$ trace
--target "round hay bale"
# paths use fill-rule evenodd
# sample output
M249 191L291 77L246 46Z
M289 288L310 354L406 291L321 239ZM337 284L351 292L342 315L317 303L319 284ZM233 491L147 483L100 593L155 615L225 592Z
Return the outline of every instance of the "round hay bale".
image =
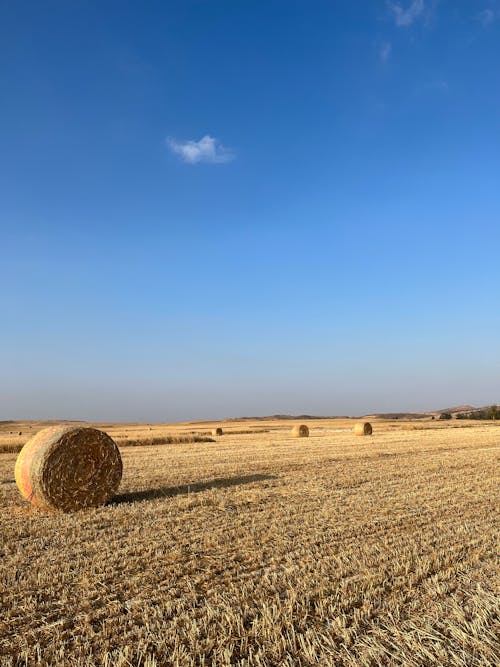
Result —
M363 422L365 423L359 422L361 423L356 423L353 430L356 435L364 436L368 435L372 435L373 430L371 424L368 422Z
M67 426L56 426L41 430L26 443L18 456L15 467L15 479L22 496L38 507L72 511L104 504L111 499L118 489L122 475L122 463L119 451L115 443L109 435L95 428Z
M215 436L222 436L223 434L223 429L220 427L218 427L212 430L212 435Z
M293 427L292 432L292 434L296 437L309 437L309 429L307 425L301 424L302 425L297 425Z

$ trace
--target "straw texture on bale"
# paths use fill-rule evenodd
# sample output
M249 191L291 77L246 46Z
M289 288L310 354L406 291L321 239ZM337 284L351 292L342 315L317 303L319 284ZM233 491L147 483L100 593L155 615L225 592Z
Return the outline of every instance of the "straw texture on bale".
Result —
M296 437L308 437L309 435L309 429L307 425L301 424L303 425L298 425L294 427L293 426L292 432L295 438Z
M57 426L44 429L39 432L25 444L18 457L15 468L15 479L22 496L38 507L72 511L104 504L111 499L118 489L122 475L122 463L119 451L115 443L109 435L97 429L88 427L64 427Z
M366 435L371 435L373 430L371 424L367 422L361 423L362 422L355 424L354 429L354 433L357 435L365 436Z
M223 429L220 427L218 427L212 430L212 435L215 436L222 436L223 434Z

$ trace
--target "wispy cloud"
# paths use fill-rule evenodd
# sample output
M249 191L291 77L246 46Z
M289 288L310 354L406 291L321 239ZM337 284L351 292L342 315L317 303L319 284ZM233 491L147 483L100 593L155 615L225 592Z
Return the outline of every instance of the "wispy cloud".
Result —
M483 27L487 27L500 18L500 10L496 9L483 9L477 16L478 20L479 20Z
M440 93L444 94L449 92L449 85L446 81L442 80L434 80L422 83L414 88L414 94L417 96L422 96L434 93L438 94Z
M424 0L412 0L408 7L404 8L400 3L389 2L389 8L393 15L396 25L400 27L407 27L413 24L415 20L416 20L423 15L425 8Z
M386 41L381 44L381 45L379 49L379 56L382 63L386 63L388 60L390 56L392 50L392 46L390 42Z
M201 162L216 164L227 163L235 158L234 152L225 147L215 138L205 134L199 141L190 140L184 141L179 141L173 138L167 138L167 144L172 152L180 156L183 161L190 164L195 164Z

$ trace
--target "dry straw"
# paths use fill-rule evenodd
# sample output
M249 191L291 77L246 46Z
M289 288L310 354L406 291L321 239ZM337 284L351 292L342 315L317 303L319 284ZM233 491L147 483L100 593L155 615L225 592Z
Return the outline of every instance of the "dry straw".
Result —
M118 489L122 475L122 462L118 448L110 436L103 432L89 427L64 427L56 426L41 430L25 444L18 457L15 468L15 479L22 496L38 507L72 511L102 505L111 499Z
M354 434L362 436L371 435L373 430L371 424L367 422L362 423L360 422L361 423L356 423L354 427Z
M212 430L212 435L215 436L222 436L223 434L223 429L220 427L218 427Z
M301 424L303 425L298 425L293 427L292 432L292 434L296 437L309 437L309 429L307 425Z

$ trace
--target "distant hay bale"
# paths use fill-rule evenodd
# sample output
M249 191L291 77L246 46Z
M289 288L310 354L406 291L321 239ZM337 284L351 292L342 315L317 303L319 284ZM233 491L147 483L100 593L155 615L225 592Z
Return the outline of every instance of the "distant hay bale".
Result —
M212 430L212 435L215 436L222 436L223 434L223 429L220 427L218 427Z
M292 434L296 437L309 437L309 429L307 425L301 424L303 425L298 425L293 427L292 432Z
M364 436L368 435L372 435L372 431L373 431L371 424L368 422L363 422L365 423L359 422L361 423L356 423L353 430L356 435Z
M122 463L119 451L115 443L109 435L94 428L69 426L55 426L41 430L26 443L18 456L15 467L15 479L22 496L38 507L72 511L104 504L111 499L118 489L122 475Z

